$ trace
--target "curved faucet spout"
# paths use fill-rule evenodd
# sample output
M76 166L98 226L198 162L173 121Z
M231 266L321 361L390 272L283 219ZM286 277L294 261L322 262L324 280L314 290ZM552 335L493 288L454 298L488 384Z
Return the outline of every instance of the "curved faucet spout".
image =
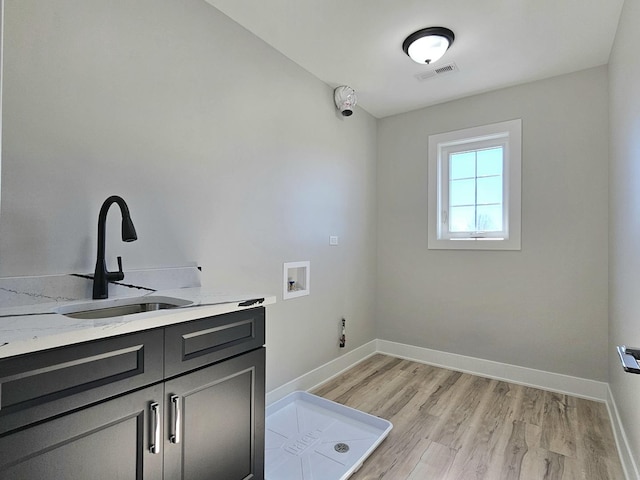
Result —
M118 257L118 262L119 270L116 272L109 272L106 267L105 254L106 220L108 211L111 205L115 202L120 208L122 219L122 239L125 243L137 240L137 234L131 218L127 204L121 197L115 195L107 198L102 205L99 215L98 222L98 239L97 258L94 276L93 293L93 299L103 299L108 298L108 281L123 280L124 276L121 257Z

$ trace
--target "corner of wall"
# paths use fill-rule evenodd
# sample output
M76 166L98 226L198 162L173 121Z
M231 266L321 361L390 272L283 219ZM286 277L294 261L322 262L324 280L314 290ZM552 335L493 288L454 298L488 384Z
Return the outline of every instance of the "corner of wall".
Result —
M627 438L623 423L621 419L610 387L608 387L606 403L616 443L617 448L624 471L627 480L640 479L640 471L633 457L632 451Z

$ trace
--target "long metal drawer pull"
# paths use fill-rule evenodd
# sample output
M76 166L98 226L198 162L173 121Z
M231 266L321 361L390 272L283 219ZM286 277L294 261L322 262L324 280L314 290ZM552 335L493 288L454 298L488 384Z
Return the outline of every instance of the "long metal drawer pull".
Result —
M153 420L151 434L152 432L152 442L149 449L152 454L156 454L160 453L160 419L159 404L156 402L150 404L150 408L151 414Z
M180 397L176 395L172 395L170 398L170 402L172 403L173 407L173 433L170 438L170 442L174 444L180 443L181 417L180 401Z

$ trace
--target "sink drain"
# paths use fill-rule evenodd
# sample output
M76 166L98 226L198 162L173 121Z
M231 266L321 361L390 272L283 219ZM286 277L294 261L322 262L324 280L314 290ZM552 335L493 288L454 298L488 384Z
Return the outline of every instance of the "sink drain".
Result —
M349 450L349 446L345 443L337 443L334 447L335 450L339 453L347 453Z

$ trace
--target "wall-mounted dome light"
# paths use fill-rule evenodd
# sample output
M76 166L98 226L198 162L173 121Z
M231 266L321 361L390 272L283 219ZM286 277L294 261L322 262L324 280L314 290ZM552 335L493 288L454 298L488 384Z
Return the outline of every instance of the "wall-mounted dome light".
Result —
M451 30L443 27L429 27L415 32L408 36L403 43L403 49L406 54L416 62L422 64L429 64L434 62L441 58L454 41L455 35Z

